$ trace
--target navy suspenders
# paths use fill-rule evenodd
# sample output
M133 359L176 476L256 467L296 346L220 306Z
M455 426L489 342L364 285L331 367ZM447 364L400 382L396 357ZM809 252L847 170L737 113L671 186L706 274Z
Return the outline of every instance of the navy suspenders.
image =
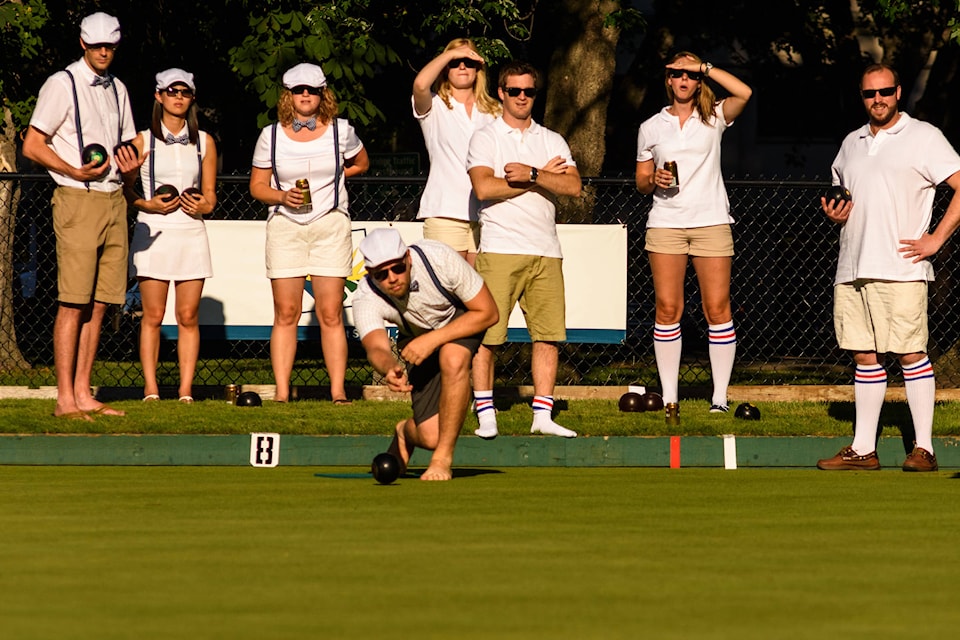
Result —
M82 162L82 154L84 146L77 88L75 78L70 70L64 69L65 73L68 75L72 89L72 95L74 104L75 126L77 134L78 146L81 156L81 164ZM117 105L118 121L117 144L122 141L122 113L118 92L115 79L111 84ZM89 183L87 180L84 184L89 192Z
M154 158L155 144L156 139L151 129L150 134L150 144L149 148L150 152L149 172L150 190L150 197L153 197L155 190L155 162ZM198 165L198 186L202 189L203 168L202 163L200 140L200 136L202 132L198 131L196 146Z
M332 121L335 164L335 173L334 182L335 200L332 210L339 208L339 181L343 170L339 148L339 139L337 118L333 116ZM278 190L282 190L280 181L276 167L276 148L278 123L274 123L271 127L271 166L274 180ZM274 212L278 212L281 205L277 204L274 209Z

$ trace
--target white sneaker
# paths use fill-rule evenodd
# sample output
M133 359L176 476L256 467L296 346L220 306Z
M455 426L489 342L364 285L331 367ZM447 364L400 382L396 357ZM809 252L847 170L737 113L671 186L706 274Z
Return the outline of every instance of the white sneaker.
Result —
M561 426L550 420L545 420L541 421L535 421L531 427L531 433L538 434L552 435L569 438L574 438L578 436L576 432Z
M495 422L491 425L482 425L478 428L474 430L475 435L483 439L490 440L495 439L498 435L498 429Z

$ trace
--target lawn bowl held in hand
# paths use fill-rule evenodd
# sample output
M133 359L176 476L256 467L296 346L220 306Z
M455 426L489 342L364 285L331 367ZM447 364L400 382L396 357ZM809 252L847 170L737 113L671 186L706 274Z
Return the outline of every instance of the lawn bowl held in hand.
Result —
M642 400L642 395L634 392L627 392L620 397L618 404L619 410L622 412L640 412L644 411Z
M736 418L747 420L760 420L760 410L755 406L749 403L741 403L736 409L734 414Z
M194 198L198 198L202 196L202 192L198 188L194 187L188 187L182 191L182 195L187 195Z
M107 162L108 158L107 150L103 145L96 143L88 144L82 149L81 156L82 163L85 165L90 164L91 162L95 163L95 167L100 167Z
M156 196L160 196L163 200L168 201L179 196L179 191L173 185L163 184L156 188L154 195Z
M662 396L660 394L653 392L648 392L642 395L642 401L645 411L659 411L665 408Z
M139 153L137 148L131 140L120 142L114 149L114 156L117 156L120 149L123 148L129 148L132 152L135 157L139 157Z
M841 185L834 185L828 189L824 195L824 197L828 204L832 201L835 201L838 205L842 202L852 200L852 197L849 191Z
M237 395L236 400L236 406L245 407L258 407L262 406L262 401L260 397L256 392L250 391L245 391Z
M383 484L390 484L397 480L400 474L400 464L396 457L389 453L384 452L374 457L371 466L371 473L378 483Z

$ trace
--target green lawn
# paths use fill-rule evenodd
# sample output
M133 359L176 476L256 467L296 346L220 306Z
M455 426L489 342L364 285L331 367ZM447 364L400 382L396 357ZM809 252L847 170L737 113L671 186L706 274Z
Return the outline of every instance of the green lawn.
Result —
M4 639L248 638L624 638L853 638L952 637L960 624L957 581L958 477L948 472L915 475L892 472L831 474L802 470L637 469L459 469L455 482L435 484L406 478L391 486L378 486L358 468L0 467L3 509L0 513L0 614Z
M199 401L191 405L182 405L173 400L151 403L129 400L110 403L128 412L126 418L100 417L95 422L65 421L52 418L55 403L51 400L2 400L0 404L0 433L187 433L242 434L261 431L300 435L354 434L359 435L391 434L394 423L410 415L409 402L357 401L350 406L338 407L328 401L306 400L284 404L267 401L259 408L234 407L218 400ZM763 418L759 421L736 420L732 414L709 414L707 401L691 400L681 402L682 426L666 428L662 412L640 413L621 413L614 400L558 400L555 415L556 422L589 436L719 435L733 433L743 436L847 436L852 434L854 411L853 402L807 402L757 403ZM500 433L507 435L528 434L532 415L528 402L498 402ZM936 411L934 436L960 436L960 402L939 403ZM912 423L906 402L892 402L885 405L881 420L884 435L898 434L902 428L911 428ZM472 433L477 419L468 414L463 433Z

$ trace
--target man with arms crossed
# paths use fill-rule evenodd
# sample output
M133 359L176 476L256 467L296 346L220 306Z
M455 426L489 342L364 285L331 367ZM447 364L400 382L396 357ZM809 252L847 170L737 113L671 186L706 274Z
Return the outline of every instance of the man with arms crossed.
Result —
M104 13L94 13L81 21L80 42L84 57L47 79L41 89L23 146L24 156L46 168L57 185L52 201L54 228L57 248L59 304L54 327L53 343L58 392L54 415L65 419L91 420L91 414L116 415L125 414L97 401L92 395L91 376L99 340L101 325L107 305L124 303L127 278L127 206L122 191L121 171L137 169L137 159L127 148L98 168L95 161L81 162L81 148L94 142L103 145L109 155L119 142L132 139L136 133L126 87L108 72L121 36L117 19Z
M364 258L367 275L361 282L353 299L354 323L372 366L381 374L392 392L411 392L413 417L397 424L394 438L388 451L400 461L402 475L416 446L434 452L421 480L451 480L455 445L465 418L470 397L470 368L484 330L498 321L497 307L483 280L455 250L438 241L422 240L408 248L395 228L375 229L360 242L359 248ZM403 363L395 358L385 326L386 321L395 324L400 332L399 345Z
M860 93L870 122L847 135L832 166L834 181L850 190L853 201L820 199L826 216L842 226L835 289L834 323L840 347L852 351L856 367L854 387L856 414L854 442L833 457L817 462L820 470L880 470L876 449L878 423L887 385L884 353L896 354L903 372L906 394L914 425L916 440L902 467L904 471L936 471L938 467L932 444L935 385L933 368L927 355L927 282L934 280L932 265L925 259L937 252L960 224L960 157L937 128L897 110L902 91L895 71L887 65L875 64L868 66L861 79ZM955 191L944 216L933 232L929 233L937 184L945 182Z
M503 115L471 137L466 166L475 192L482 203L480 211L481 239L476 268L490 288L499 310L499 322L487 331L474 363L474 397L480 427L474 433L489 440L498 436L493 396L495 350L506 341L509 315L519 300L533 345L531 365L534 385L532 432L575 438L577 433L552 421L553 398L558 362L558 343L566 340L564 288L561 251L555 219L556 195L579 196L582 182L565 140L558 134L532 121L532 109L538 89L539 72L526 62L513 61L500 70L498 94L503 104Z

